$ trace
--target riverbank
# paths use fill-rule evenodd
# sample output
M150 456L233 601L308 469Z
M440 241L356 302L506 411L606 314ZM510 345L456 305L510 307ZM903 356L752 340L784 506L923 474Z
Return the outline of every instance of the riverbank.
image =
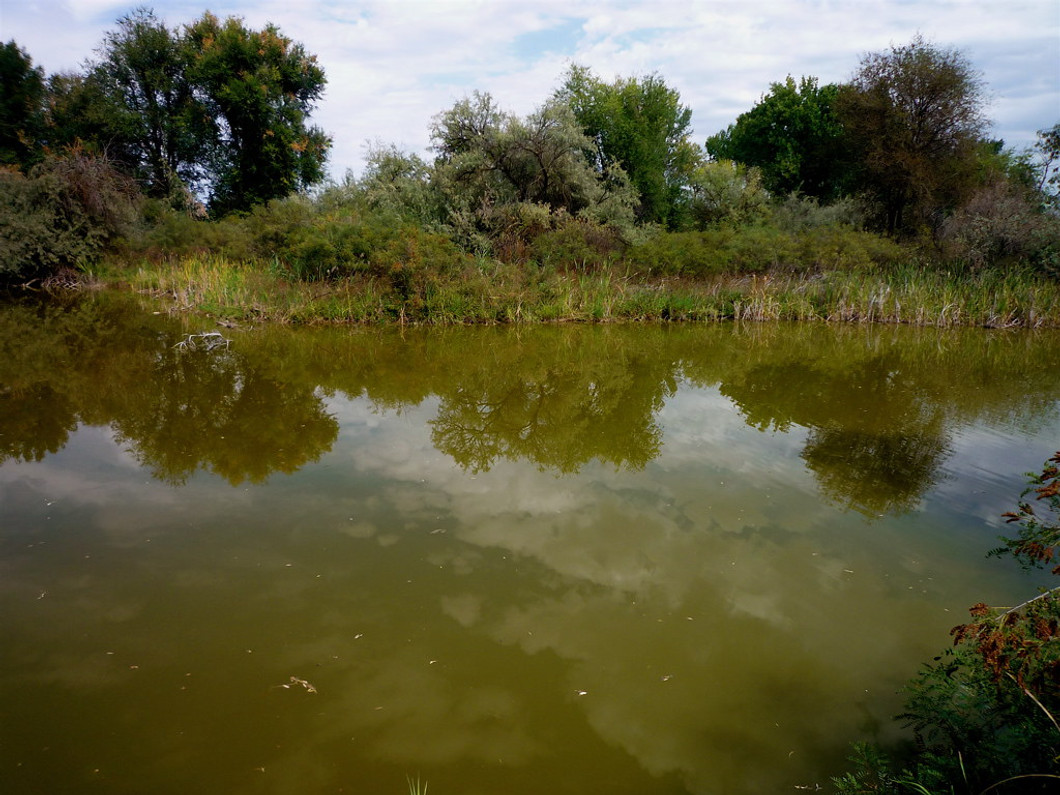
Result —
M86 274L91 282L151 295L168 311L194 311L233 321L255 320L291 324L414 324L437 325L555 322L692 321L811 321L952 326L1060 328L1060 282L1028 271L983 269L954 272L903 264L870 270L687 277L646 275L616 263L587 270L563 270L469 258L457 272L397 268L387 274L354 274L331 280L305 281L292 279L275 268L210 255L128 264L109 263Z

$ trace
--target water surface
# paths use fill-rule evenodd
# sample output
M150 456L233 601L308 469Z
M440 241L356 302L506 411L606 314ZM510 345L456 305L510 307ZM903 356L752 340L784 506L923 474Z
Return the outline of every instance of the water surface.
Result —
M985 558L1030 471L1060 447L1060 339L1056 333L773 325L402 329L213 329L103 299L0 308L0 792L401 793L419 776L433 793L761 793L829 783L854 739L893 739L901 684L948 644L948 631L975 601L1009 605L1033 592L1035 581L1002 560ZM222 331L231 344L213 349L178 343L201 331Z

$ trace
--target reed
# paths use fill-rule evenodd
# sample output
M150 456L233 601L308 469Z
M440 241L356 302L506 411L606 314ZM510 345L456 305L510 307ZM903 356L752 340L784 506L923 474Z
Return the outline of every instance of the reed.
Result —
M258 319L284 323L407 323L430 324L556 322L779 320L905 324L945 327L956 326L1060 328L1060 282L1022 270L941 271L908 262L881 269L810 274L777 272L704 277L646 276L615 265L573 272L481 259L454 273L428 273L411 284L364 272L330 281L296 281L277 268L213 255L143 263L130 270L102 269L94 276L108 283L123 282L166 301L172 310L192 310L234 319Z

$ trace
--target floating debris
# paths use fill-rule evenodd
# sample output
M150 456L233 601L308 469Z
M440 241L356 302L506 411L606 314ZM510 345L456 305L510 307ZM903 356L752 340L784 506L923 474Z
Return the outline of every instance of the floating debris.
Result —
M276 686L285 689L291 689L292 687L299 686L303 687L308 693L315 694L318 692L315 686L310 683L306 680L295 676L290 676L289 683L283 683Z
M188 334L185 339L177 343L174 347L181 350L195 350L202 349L207 351L211 351L221 348L227 349L231 341L218 332L212 331L210 332L201 332L198 334Z

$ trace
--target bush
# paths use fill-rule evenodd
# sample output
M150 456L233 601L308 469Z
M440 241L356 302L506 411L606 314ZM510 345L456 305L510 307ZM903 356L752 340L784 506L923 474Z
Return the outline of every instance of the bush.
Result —
M953 628L954 647L936 658L907 687L906 712L900 716L915 731L916 747L896 761L878 748L857 745L852 760L856 769L835 780L839 793L886 793L956 791L1013 793L1054 791L1060 771L1060 649L1060 588L1053 588L1011 609L992 609L981 603L971 608L972 622ZM1026 567L1056 565L1060 543L1060 451L1046 463L1040 474L1031 474L1031 486L1022 493L1017 510L1003 515L1021 531L991 554L1011 554ZM1035 494L1033 508L1028 495Z
M891 239L872 232L861 231L842 225L834 225L813 229L808 229L797 235L798 249L797 259L799 270L808 271L866 271L876 267L893 265L901 261L906 255L905 250Z
M864 228L865 210L860 201L852 197L846 197L826 205L821 205L817 199L796 193L792 193L771 207L770 224L786 232L799 233L804 231L838 226L858 230Z
M586 220L570 219L557 228L540 234L532 242L533 259L540 265L561 268L573 268L579 270L594 270L612 264L621 254L625 246L615 230L607 226Z
M631 247L626 253L626 261L640 272L649 274L683 276L701 276L721 273L728 269L730 264L723 249L736 233L728 229L720 229L707 232L661 232Z
M864 270L896 263L903 257L903 249L888 238L839 224L816 226L807 225L795 232L768 225L745 226L733 229L723 227L702 232L686 232L660 233L630 248L625 259L641 272L664 275L705 276L726 273L756 273L771 271L813 272L831 270Z
M1060 276L1060 219L1054 214L1042 211L1025 189L1006 181L998 181L984 187L943 223L939 236L944 255L972 268L1019 263L1029 264L1053 276Z
M74 150L60 157L48 157L26 176L14 170L0 170L0 280L11 282L44 277L62 268L77 268L93 262L107 246L130 228L138 210L139 196L134 183L114 170L106 160Z

